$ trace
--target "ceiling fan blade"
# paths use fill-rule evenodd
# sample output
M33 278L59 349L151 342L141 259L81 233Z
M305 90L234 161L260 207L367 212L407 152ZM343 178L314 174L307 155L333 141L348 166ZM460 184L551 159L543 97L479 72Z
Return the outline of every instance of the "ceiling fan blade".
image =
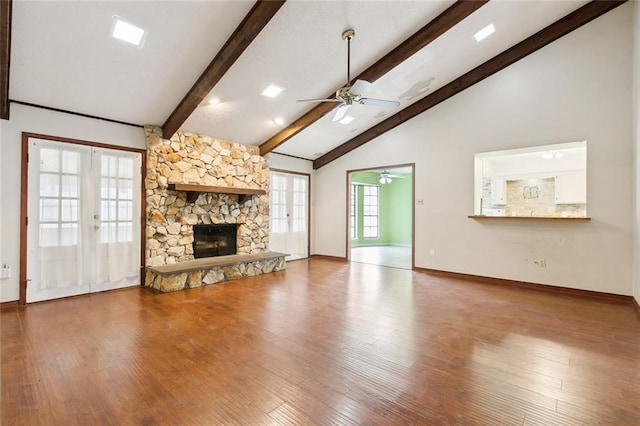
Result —
M356 80L354 84L350 87L349 92L350 94L355 95L361 95L367 91L367 90L371 85L372 84L367 81L363 80Z
M386 108L394 108L399 107L400 103L396 101L378 99L370 98L362 98L357 101L361 104L370 106L374 106Z
M349 108L349 105L343 104L338 107L334 116L332 120L332 122L336 122L340 120L344 117L346 113Z
M340 100L336 99L328 98L330 99L302 99L296 101L298 102L341 102Z

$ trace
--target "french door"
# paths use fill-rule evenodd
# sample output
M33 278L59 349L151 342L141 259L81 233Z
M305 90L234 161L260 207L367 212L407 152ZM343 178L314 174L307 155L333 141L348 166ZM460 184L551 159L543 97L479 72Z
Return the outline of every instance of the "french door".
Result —
M309 239L308 235L309 201L309 176L282 172L270 171L270 223L269 250L289 254L288 261L308 257L308 251Z
M27 261L27 281L26 302L33 302L135 285L140 283L140 243L141 153L130 152L33 138L29 140L28 184Z

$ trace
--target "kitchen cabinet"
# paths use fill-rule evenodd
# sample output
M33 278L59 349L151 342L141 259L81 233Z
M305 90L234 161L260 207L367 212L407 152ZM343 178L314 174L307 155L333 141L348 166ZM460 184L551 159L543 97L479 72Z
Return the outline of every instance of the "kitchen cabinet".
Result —
M586 204L587 193L586 188L586 170L579 170L559 174L555 176L555 204Z

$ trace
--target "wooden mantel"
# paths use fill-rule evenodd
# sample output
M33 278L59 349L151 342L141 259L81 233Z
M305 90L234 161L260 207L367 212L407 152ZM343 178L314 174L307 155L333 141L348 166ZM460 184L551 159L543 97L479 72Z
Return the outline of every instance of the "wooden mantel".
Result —
M192 203L195 202L201 193L214 193L238 195L238 203L243 204L248 196L258 195L262 195L266 194L266 191L262 189L242 188L217 186L212 186L193 184L186 184L177 183L173 184L168 184L168 190L183 191L187 193L187 201Z

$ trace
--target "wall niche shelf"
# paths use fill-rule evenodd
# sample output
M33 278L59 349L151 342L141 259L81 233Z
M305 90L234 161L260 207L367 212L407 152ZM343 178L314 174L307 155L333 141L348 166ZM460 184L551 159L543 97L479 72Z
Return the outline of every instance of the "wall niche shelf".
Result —
M266 194L266 191L262 189L242 188L215 186L211 186L192 184L186 184L176 183L167 185L169 190L186 192L187 197L187 201L191 203L195 202L201 193L212 193L225 194L238 195L238 201L241 205L246 201L247 197Z
M473 219L505 220L526 220L549 221L589 221L592 219L589 217L554 217L532 216L498 216L476 215L469 215L468 218Z

